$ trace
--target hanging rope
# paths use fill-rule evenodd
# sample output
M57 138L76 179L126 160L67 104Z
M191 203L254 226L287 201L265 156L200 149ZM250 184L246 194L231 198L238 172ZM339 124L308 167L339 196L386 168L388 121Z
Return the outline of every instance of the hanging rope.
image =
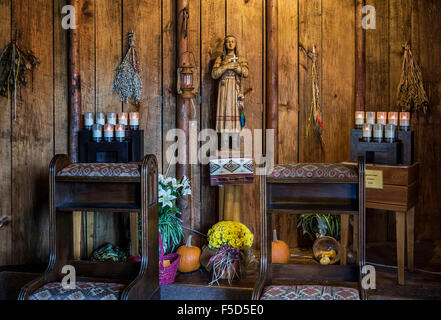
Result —
M422 73L420 68L414 58L409 44L404 45L404 52L401 77L399 86L398 87L397 101L399 109L410 112L416 111L418 113L422 112L425 116L429 109L429 101L424 87Z
M313 96L311 106L311 111L308 120L307 134L308 138L311 126L314 125L314 131L320 142L323 154L325 154L325 146L322 135L324 127L322 119L320 104L320 91L319 80L318 57L318 53L314 44L312 55L312 66L311 70L312 76L312 92Z

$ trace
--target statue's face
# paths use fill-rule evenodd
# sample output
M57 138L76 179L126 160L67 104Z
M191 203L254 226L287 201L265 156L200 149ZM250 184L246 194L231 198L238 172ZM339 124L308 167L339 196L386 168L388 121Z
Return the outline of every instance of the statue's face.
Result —
M236 39L232 37L228 37L225 41L226 47L227 49L232 51L233 50L236 48L237 43Z

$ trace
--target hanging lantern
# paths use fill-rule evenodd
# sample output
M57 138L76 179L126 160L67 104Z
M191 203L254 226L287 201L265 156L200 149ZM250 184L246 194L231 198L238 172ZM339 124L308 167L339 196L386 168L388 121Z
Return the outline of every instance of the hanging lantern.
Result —
M195 94L193 93L194 89L193 68L194 68L192 64L187 62L184 62L180 69L180 92L182 96L183 99L191 99L195 98Z

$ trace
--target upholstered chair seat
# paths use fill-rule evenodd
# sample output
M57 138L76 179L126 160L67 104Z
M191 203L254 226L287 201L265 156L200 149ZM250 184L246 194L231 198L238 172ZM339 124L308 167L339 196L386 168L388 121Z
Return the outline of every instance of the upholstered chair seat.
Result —
M275 285L265 287L260 300L360 300L359 290L353 288L339 287L334 287L314 285L281 286L273 286Z
M357 168L353 166L349 166L338 164L305 164L299 163L301 164L278 165L273 168L268 177L268 178L277 179L277 178L282 179L303 179L355 179L358 177L358 173Z
M126 285L115 283L85 282L76 282L76 289L64 289L59 281L47 284L40 288L31 295L30 294L29 300L118 300Z
M58 177L122 177L133 178L140 177L140 167L138 163L78 163L74 164L71 164L60 171L57 174Z

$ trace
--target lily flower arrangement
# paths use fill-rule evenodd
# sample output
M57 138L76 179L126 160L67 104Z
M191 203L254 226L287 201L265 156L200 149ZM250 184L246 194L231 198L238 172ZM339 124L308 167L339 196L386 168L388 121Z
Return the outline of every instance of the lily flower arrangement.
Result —
M171 177L166 177L160 174L158 178L158 191L159 213L159 228L162 238L164 254L172 253L177 249L182 242L184 235L182 225L182 220L180 216L182 213L177 206L177 201L181 198L191 194L191 185L189 179L185 175L182 179L178 179ZM142 237L140 233L138 237Z
M181 243L184 236L182 225L182 219L180 219L181 212L177 206L176 202L181 198L191 194L191 187L190 182L185 175L182 179L178 179L170 177L164 177L163 175L159 175L158 191L159 211L159 231L161 232L163 243L165 253L170 253L175 251Z

